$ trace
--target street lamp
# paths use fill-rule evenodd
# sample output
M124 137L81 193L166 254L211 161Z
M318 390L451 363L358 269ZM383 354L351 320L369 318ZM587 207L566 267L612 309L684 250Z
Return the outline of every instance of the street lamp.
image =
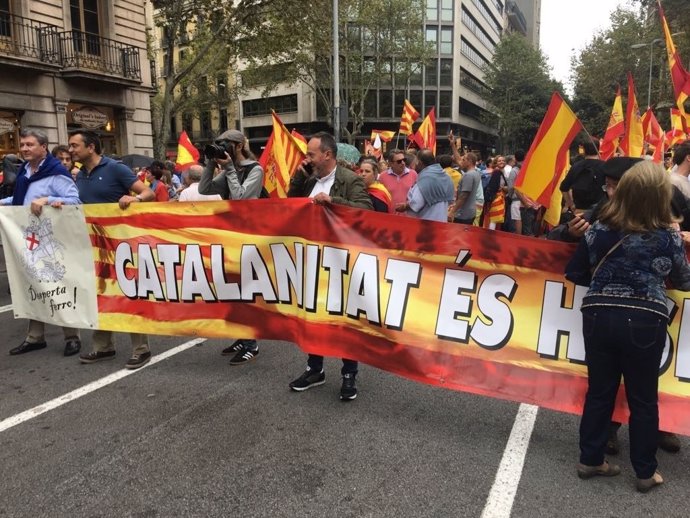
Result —
M648 93L647 106L651 108L651 94L652 80L653 58L653 50L654 46L666 41L661 38L657 38L652 41L648 43L640 43L631 45L630 48L635 49L645 48L649 45L650 51L649 77L648 82ZM675 33L671 34L672 37L684 34L686 32L682 31Z

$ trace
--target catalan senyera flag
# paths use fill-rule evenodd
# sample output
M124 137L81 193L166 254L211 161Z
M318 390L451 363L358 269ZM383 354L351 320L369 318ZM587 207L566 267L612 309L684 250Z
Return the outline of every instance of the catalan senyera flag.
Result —
M669 69L671 75L674 91L677 106L684 114L684 102L690 95L690 76L684 67L674 44L668 24L660 1L658 0L658 6L659 14L662 24L665 38Z
M552 193L550 202L543 217L544 221L553 227L559 225L562 212L562 193L560 189L556 188ZM558 181L558 186L563 181L570 167L570 153L568 150L565 155L564 166Z
M307 139L295 129L291 130L291 135L295 138L295 142L302 152L302 153L306 155L307 147Z
M290 179L296 169L304 159L306 151L306 145L304 137L296 137L288 131L278 116L273 111L273 130L259 161L264 170L264 186L272 198L286 198L289 187Z
M412 126L415 121L420 117L420 114L407 99L404 102L399 131L400 134L406 135L410 135L412 132Z
M686 133L685 118L684 114L678 108L671 108L671 129L666 134L666 147L671 148L677 144L684 141L687 137Z
M515 183L515 187L530 198L547 207L550 205L553 190L557 188L563 169L567 164L568 151L571 143L583 126L577 117L558 93L554 92L543 120L526 156Z
M635 89L632 74L628 71L628 98L626 108L626 131L620 145L622 151L625 156L634 157L640 157L643 155L644 143L644 132L638 103L636 97Z
M175 171L180 172L185 170L191 166L197 164L200 157L199 151L191 142L185 130L183 130L179 138L178 143L177 156L175 166Z
M659 163L663 162L665 136L664 132L654 114L652 109L648 108L642 118L645 143L654 150L652 157L653 161Z
M503 192L499 190L493 199L488 209L487 215L484 219L484 225L487 229L490 223L495 223L497 224L505 222L505 197Z
M607 160L614 156L615 152L618 147L621 138L625 132L625 124L622 100L622 96L620 87L618 87L606 132L600 144L600 156L602 160Z
M378 130L374 129L371 133L370 140L374 141L376 139L376 135L378 135L382 141L386 142L390 142L395 135L395 131L383 130Z
M431 108L431 109L425 118L415 134L410 137L417 145L420 149L425 148L430 148L435 156L436 152L436 131L435 108Z

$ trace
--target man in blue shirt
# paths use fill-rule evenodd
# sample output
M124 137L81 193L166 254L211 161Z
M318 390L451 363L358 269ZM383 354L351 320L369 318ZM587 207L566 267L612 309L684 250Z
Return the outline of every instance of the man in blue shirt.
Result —
M112 203L117 202L122 209L126 209L132 203L154 200L154 194L126 165L101 155L101 141L95 133L83 130L77 130L70 135L69 148L73 161L83 163L82 167L77 176L76 183L82 203ZM116 354L112 331L96 330L93 335L93 352L80 355L80 361L87 364L114 358ZM132 355L125 365L127 369L137 369L148 363L151 357L146 334L130 333L133 349Z
M32 213L39 217L44 205L59 206L63 204L80 204L78 192L69 173L57 158L53 157L48 151L48 135L41 130L26 128L20 132L20 151L25 162L18 171L13 196L0 199L0 205L29 206ZM27 336L20 345L10 350L10 355L17 355L45 348L47 344L44 335L45 323L34 320L29 320ZM69 356L79 353L81 346L79 329L63 327L65 342L64 355Z

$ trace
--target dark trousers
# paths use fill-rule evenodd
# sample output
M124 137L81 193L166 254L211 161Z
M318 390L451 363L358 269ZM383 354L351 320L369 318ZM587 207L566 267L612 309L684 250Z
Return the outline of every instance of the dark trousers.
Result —
M358 362L356 361L343 358L342 360L343 364L341 371L341 375L350 374L357 374L358 370ZM309 354L307 363L308 367L312 370L319 371L323 370L323 363L324 357L317 355Z
M630 459L638 478L651 478L657 467L656 454L658 438L658 383L659 367L665 341L668 318L650 311L619 307L591 307L583 309L583 330L589 383L580 428L580 463L590 466L597 466L603 463L610 422L622 374L624 379L626 395L630 412L629 430L630 440Z

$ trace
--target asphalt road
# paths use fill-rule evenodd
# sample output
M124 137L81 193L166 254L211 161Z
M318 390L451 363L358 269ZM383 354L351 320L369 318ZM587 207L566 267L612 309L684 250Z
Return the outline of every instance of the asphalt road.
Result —
M14 358L6 353L24 337L25 324L7 311L0 313L3 337L0 358L0 517L477 517L509 489L491 492L520 405L418 384L367 366L360 367L359 398L350 403L339 402L339 360L328 360L326 385L298 394L289 392L287 384L304 369L305 356L290 342L262 341L260 357L250 364L232 368L220 352L226 341L208 340L4 430L6 420L122 370L130 350L127 336L119 336L116 360L82 366L75 357L63 358L61 330L49 326L49 348ZM646 496L634 492L634 475L627 458L627 433L622 433L621 477L580 481L575 473L578 417L539 409L522 470L515 465L509 483L517 487L510 517L688 517L690 439L684 438L680 454L659 453L660 468L668 483ZM190 340L183 337L151 337L155 356ZM9 305L4 265L0 274L0 306ZM84 342L88 351L91 333L85 331ZM490 516L507 516L505 504L499 512Z

